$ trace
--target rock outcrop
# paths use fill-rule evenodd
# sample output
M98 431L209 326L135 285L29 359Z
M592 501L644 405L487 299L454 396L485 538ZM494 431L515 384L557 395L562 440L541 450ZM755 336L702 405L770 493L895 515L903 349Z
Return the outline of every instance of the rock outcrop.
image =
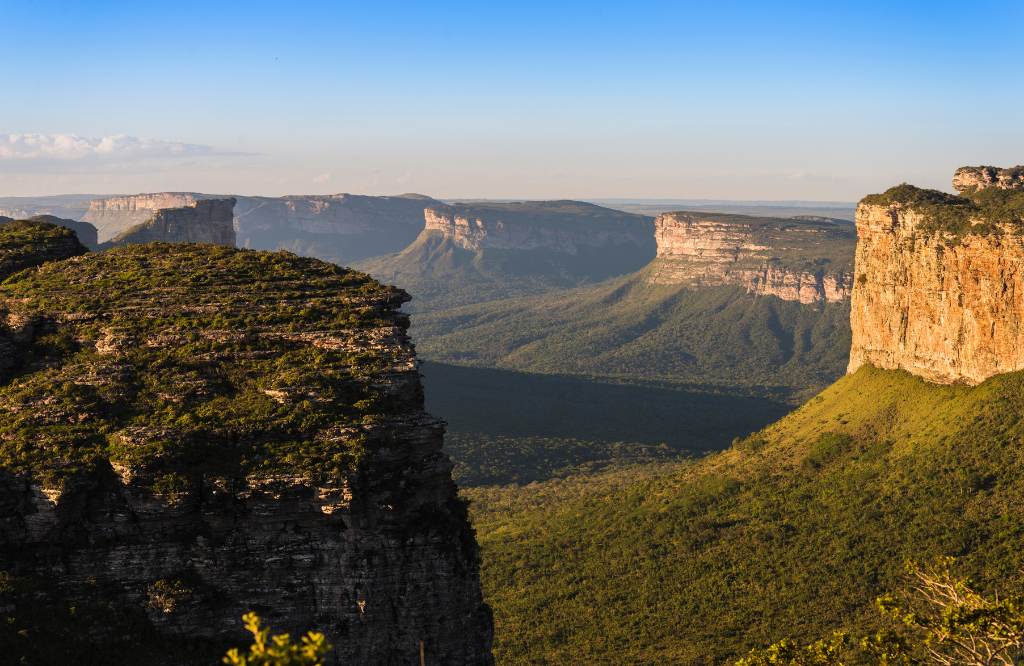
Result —
M59 261L86 253L87 249L69 229L44 220L15 220L0 216L0 282L20 271L49 262Z
M43 214L45 215L37 215L27 218L31 220L42 220L71 230L75 232L80 242L93 252L99 250L98 233L96 227L89 223Z
M824 220L806 220L763 218L711 213L674 212L662 214L655 222L658 257L652 269L650 282L660 284L680 284L696 287L707 287L729 284L742 285L750 292L806 303L841 301L849 296L852 283L852 271L856 237L851 230Z
M0 386L0 567L7 575L0 599L13 632L23 628L34 637L25 650L65 645L84 662L94 650L114 664L146 661L133 651L151 633L172 647L213 640L201 663L214 663L226 644L245 645L240 615L254 609L278 632L323 631L333 646L330 663L372 665L419 664L421 641L429 664L490 665L491 621L479 589L477 545L451 478L452 463L442 452L444 422L425 413L408 317L398 309L409 296L357 272L289 254L238 250L213 244L132 245L53 264L0 287L2 339L20 373L18 383ZM103 625L112 610L120 626Z
M182 243L207 243L235 247L235 235L232 212L236 202L235 198L197 200L183 207L157 210L147 221L132 228L102 245L102 250L132 244L142 244L154 242Z
M82 216L81 221L90 223L98 229L99 242L104 242L137 225L146 222L158 210L186 206L201 198L214 198L197 193L173 192L158 193L111 197L90 200L88 211Z
M1024 209L1024 192L1007 174L1024 172L1024 168L1000 170L988 166L958 169L953 186L978 196L976 201L904 185L864 199L857 209L858 242L851 316L853 335L849 373L867 363L886 369L902 369L936 383L977 383L993 375L1024 368L1024 240L1019 212ZM994 200L982 191L989 187L1008 191Z
M545 249L575 255L583 248L651 245L652 218L573 201L544 201L505 204L477 203L428 207L425 212L425 231L441 233L463 249L477 251L484 249L525 250Z
M979 167L962 167L955 172L952 183L954 189L959 192L963 192L972 187L980 188L995 187L999 189L1019 189L1024 188L1024 166L1020 166L1004 169L988 166Z

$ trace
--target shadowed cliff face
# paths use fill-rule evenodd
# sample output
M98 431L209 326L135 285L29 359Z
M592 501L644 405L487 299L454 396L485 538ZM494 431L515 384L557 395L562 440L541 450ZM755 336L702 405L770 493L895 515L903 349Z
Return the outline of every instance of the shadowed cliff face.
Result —
M102 249L132 244L143 244L153 242L183 243L208 243L235 247L235 239L232 212L236 202L235 198L198 200L182 207L157 210L147 221L132 228L102 245Z
M684 284L699 287L733 284L745 286L749 292L770 295L803 303L842 301L849 296L855 236L850 230L823 220L789 220L703 213L674 212L661 215L656 220L658 259L650 281L659 284Z
M91 223L97 228L99 241L104 242L137 225L146 222L158 210L168 208L178 208L188 205L205 196L197 193L165 192L159 193L112 197L90 200L89 208L80 221Z
M72 650L81 657L93 650L137 664L132 651L152 631L173 646L203 639L243 644L240 615L255 609L279 632L322 631L333 646L332 663L417 664L422 640L429 663L490 665L490 616L480 597L476 543L451 479L452 464L441 451L445 423L425 413L415 353L406 333L409 318L398 310L408 295L354 271L285 253L256 252L211 245L153 243L50 262L1 286L0 338L9 356L0 398L0 568L10 574L0 597L14 623L35 637L25 650ZM80 635L55 624L48 635L44 608L79 607ZM92 609L117 608L128 628L87 624ZM46 661L36 652L25 652L31 661Z

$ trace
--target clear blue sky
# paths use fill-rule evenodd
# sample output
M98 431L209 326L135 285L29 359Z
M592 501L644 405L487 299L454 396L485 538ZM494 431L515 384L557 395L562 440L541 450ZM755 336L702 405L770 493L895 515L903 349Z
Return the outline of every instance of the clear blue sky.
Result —
M181 190L250 194L353 192L380 195L414 190L437 197L584 198L608 197L853 200L901 181L947 189L954 168L966 164L1024 164L1024 2L878 2L368 3L253 2L241 3L0 2L5 47L0 58L0 196Z

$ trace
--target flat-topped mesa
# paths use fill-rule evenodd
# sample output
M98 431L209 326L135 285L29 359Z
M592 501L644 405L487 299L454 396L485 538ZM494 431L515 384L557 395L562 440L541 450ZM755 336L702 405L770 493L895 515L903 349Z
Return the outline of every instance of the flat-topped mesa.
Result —
M650 245L653 222L650 217L617 211L586 203L571 201L529 201L517 203L501 203L479 202L428 207L425 211L425 232L440 232L461 248L473 251L488 249L511 250L549 250L575 255L583 248L602 248L623 245L638 247Z
M855 237L852 229L824 220L761 218L738 215L690 212L673 212L660 215L655 222L658 257L652 268L650 282L660 284L681 284L695 288L728 285L743 285L749 292L774 296L803 303L842 301L849 296L851 286Z
M865 197L858 206L856 220L859 237L851 311L852 343L849 373L867 363L884 369L902 369L936 383L976 384L991 376L1024 368L1024 196L1024 187L1018 182L1024 168L967 167L957 170L953 185L964 194L958 196L902 184L881 194Z
M89 204L89 209L80 220L93 224L97 229L100 243L106 241L132 227L147 221L157 210L184 207L205 196L197 193L187 192L163 192L125 196L118 196L92 200Z
M131 244L143 244L151 242L161 242L178 243L182 242L205 243L234 247L236 243L232 212L236 202L236 198L198 200L179 208L162 209L155 212L149 220L130 229L102 245L103 249Z
M19 380L0 386L0 569L8 573L3 592L8 622L31 631L34 643L55 640L85 663L96 653L112 663L142 663L153 654L130 653L131 647L155 633L177 650L199 639L243 645L242 614L255 609L280 633L323 632L333 648L327 663L378 666L419 663L421 648L432 665L491 666L491 618L480 594L478 546L451 477L452 463L442 451L445 422L424 412L418 364L401 307L409 295L356 272L310 258L209 245L155 243L122 247L25 271L0 285L0 341ZM47 609L73 607L82 616L116 610L115 620L93 632L73 632ZM196 657L195 662L214 663L224 649Z

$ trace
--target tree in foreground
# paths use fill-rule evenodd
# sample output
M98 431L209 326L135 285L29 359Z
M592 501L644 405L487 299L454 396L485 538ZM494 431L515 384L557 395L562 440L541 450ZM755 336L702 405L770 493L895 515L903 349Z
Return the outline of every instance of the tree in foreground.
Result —
M835 632L832 641L819 641L803 647L786 639L765 649L752 651L748 656L736 662L736 666L844 666L843 656L854 657L854 661L872 663L881 666L1020 666L1024 641L1024 599L1018 596L1001 597L998 593L989 598L978 593L971 579L958 579L951 574L952 559L946 559L940 567L923 569L912 563L908 568L910 592L905 600L890 594L877 598L876 604L881 612L893 621L897 629L886 629L859 641L860 658L849 648L851 638L843 632Z
M322 658L330 649L323 634L312 632L302 638L302 644L292 644L288 633L269 638L270 628L260 629L260 619L256 614L251 612L243 616L246 627L254 636L254 642L248 654L242 655L237 648L228 651L222 662L231 666L322 666Z

